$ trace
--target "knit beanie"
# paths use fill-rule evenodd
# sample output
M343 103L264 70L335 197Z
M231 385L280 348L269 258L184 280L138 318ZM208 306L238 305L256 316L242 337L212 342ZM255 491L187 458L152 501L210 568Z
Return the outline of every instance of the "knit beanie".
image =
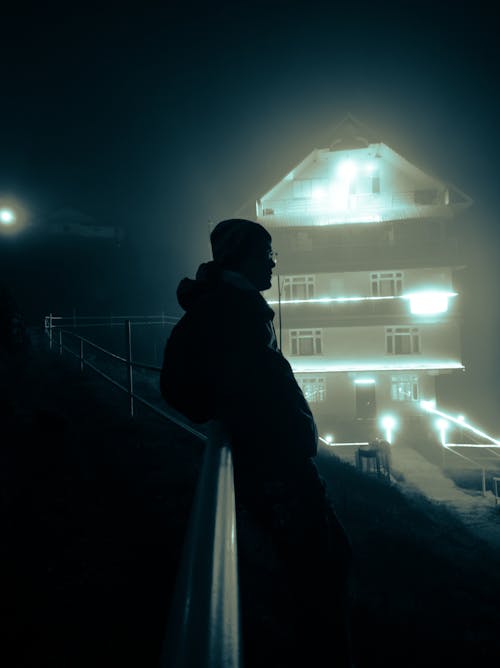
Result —
M211 233L210 238L213 256L214 261L221 266L230 267L238 263L238 261L255 247L272 241L271 235L267 232L263 226L258 223L244 219L228 219L218 223Z

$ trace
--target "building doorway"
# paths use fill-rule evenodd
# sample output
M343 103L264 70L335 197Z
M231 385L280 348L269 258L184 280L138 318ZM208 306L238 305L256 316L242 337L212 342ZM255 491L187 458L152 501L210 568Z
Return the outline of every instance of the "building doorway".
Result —
M372 384L356 384L355 388L356 390L356 419L368 419L376 417L376 407L375 384L371 383Z

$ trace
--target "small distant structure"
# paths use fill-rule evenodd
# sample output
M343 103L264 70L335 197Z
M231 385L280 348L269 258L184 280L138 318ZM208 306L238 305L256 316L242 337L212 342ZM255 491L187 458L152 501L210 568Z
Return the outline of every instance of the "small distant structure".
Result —
M124 237L124 233L123 228L115 225L108 225L98 224L95 218L74 208L67 207L55 211L45 216L36 226L36 231L45 235L61 237L76 237L80 238L110 240L120 245Z

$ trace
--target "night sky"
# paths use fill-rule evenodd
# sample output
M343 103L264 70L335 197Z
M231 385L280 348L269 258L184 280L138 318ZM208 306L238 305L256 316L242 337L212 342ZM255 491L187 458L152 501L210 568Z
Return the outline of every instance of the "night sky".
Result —
M30 8L3 10L1 35L0 196L15 197L34 218L70 206L94 217L97 223L123 225L145 305L170 304L178 279L194 272L200 260L208 257L207 222L238 215L254 215L254 201L314 148L328 145L334 126L349 112L380 135L383 141L417 165L466 192L475 202L457 228L467 253L464 355L471 384L480 389L487 408L481 409L477 397L471 405L498 431L498 287L500 283L499 170L500 163L499 22L493 10L480 3L334 3L272 1L228 4L169 3L115 4L96 11L68 3L66 9ZM119 277L126 288L127 276Z

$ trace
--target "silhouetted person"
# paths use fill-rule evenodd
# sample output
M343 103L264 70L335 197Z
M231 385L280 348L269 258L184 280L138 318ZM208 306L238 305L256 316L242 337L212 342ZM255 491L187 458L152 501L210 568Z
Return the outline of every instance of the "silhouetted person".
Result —
M326 497L324 487L312 459L317 454L317 432L314 419L290 366L278 348L273 323L274 313L259 292L269 289L275 261L269 233L258 223L237 218L219 223L210 235L214 261L200 265L195 280L184 278L177 289L178 302L186 312L167 340L161 377L161 391L165 401L198 424L213 419L221 420L229 431L233 456L238 514L240 571L244 641L249 662L258 666L349 665L346 614L346 586L350 560L350 544ZM258 603L266 597L273 612ZM289 627L279 638L288 619Z

